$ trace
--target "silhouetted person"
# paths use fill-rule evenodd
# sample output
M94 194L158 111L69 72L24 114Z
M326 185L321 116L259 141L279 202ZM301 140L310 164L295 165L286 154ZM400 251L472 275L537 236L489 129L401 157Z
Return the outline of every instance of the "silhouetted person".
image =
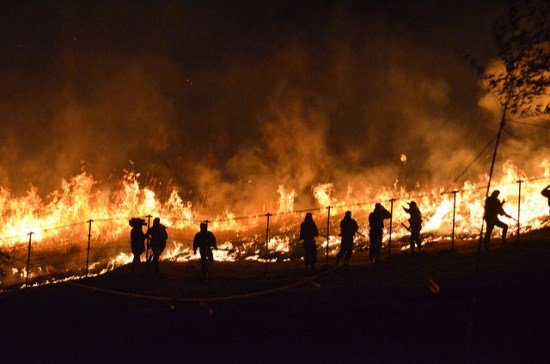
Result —
M304 220L300 226L300 239L303 240L304 254L304 260L306 271L307 272L309 267L313 271L315 270L315 266L317 259L317 248L315 239L319 234L318 229L314 221L311 213L307 213Z
M374 210L370 213L369 218L370 231L369 232L370 243L369 252L369 256L371 263L375 263L380 257L380 253L382 244L383 234L384 220L391 218L391 213L386 209L379 203L376 203Z
M146 235L151 237L150 245L152 250L152 260L155 273L159 273L159 259L162 252L165 248L168 235L166 231L166 227L160 223L160 219L158 217L153 220L153 224L148 230Z
M145 244L146 235L141 228L146 225L145 220L138 218L133 218L129 220L130 227L132 225L131 234L130 232L131 249L134 256L133 261L132 268L135 272L138 270L141 262L140 259L141 254L145 251Z
M422 216L420 211L415 201L411 201L408 208L403 207L404 211L410 215L409 220L408 218L409 224L409 230L411 234L409 240L411 252L414 252L415 244L418 248L418 251L421 251L421 244L420 233L422 226Z
M486 230L486 234L484 240L484 246L487 251L489 248L490 237L495 226L502 228L502 242L505 243L506 241L506 234L508 229L508 225L500 220L498 217L500 215L511 217L510 215L506 213L503 209L504 200L501 202L498 198L500 191L498 190L494 190L491 195L487 198L485 202L484 219L487 225Z
M351 211L346 211L343 219L341 220L340 225L341 232L340 233L341 239L341 243L340 250L337 255L337 259L336 264L338 264L341 259L344 258L345 265L349 265L351 258L353 250L354 235L358 232L358 225L356 221L352 217Z
M203 274L205 281L207 278L207 274L206 267L214 261L213 257L212 248L217 249L216 239L213 233L207 230L207 223L200 223L200 230L195 236L193 242L193 250L195 255L198 248L199 250L201 259L201 263Z
M548 205L550 208L550 185L547 185L541 192L541 194L548 199Z

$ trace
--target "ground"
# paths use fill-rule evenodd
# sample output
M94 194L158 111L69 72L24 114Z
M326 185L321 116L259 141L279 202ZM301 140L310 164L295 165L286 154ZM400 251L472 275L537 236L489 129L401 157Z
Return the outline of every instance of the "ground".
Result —
M449 243L428 244L420 254L398 253L376 265L368 264L367 252L356 252L349 267L320 265L316 273L305 273L300 261L280 262L266 265L255 261L217 262L211 266L208 284L203 282L198 261L186 263L163 262L160 275L132 272L126 266L105 275L88 279L6 292L0 295L3 355L12 362L285 362L422 362L547 363L550 359L546 333L550 325L550 229L543 229L502 246L496 241L492 250L476 256L477 241L457 241L457 251L450 251Z

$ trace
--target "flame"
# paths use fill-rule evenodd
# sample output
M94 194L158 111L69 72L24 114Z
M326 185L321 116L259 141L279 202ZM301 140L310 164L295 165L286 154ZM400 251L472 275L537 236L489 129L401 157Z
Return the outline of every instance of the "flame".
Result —
M287 190L283 185L279 185L277 192L278 192L280 196L279 201L279 212L282 213L286 212L290 212L294 210L294 201L296 194L294 190L293 189Z
M279 195L278 211L272 216L268 227L265 212L250 216L239 216L228 208L212 217L203 211L199 213L191 203L182 199L178 190L170 188L163 202L152 188L139 186L138 174L126 171L120 182L109 188L104 187L90 175L84 172L62 182L59 190L42 199L32 186L24 196L14 196L6 189L0 186L0 249L12 255L1 284L8 285L20 282L27 277L26 259L29 243L32 253L28 274L30 279L49 281L84 275L88 243L91 247L88 265L91 275L101 274L131 262L128 219L132 217L159 217L168 228L170 237L162 259L178 261L191 261L199 258L192 253L192 240L200 221L212 219L208 227L217 235L219 249L213 253L217 261L234 261L240 259L264 260L266 233L269 233L268 259L287 259L301 256L301 246L295 237L304 213L295 210L296 192L292 187L279 185L277 191ZM363 234L368 235L368 215L377 201L389 209L393 198L393 215L392 238L397 240L409 234L400 224L406 222L409 216L403 209L411 199L416 201L423 215L423 233L428 235L433 243L449 237L455 212L455 231L458 236L469 238L478 235L482 219L487 180L487 176L481 176L478 181L467 181L456 188L456 193L443 193L441 188L406 190L396 181L395 185L378 189L368 186L361 190L354 190L348 185L343 198L336 198L337 191L332 183L318 184L312 187L312 194L318 206L311 208L319 228L326 237L318 239L320 250L324 253L328 243L329 254L334 254L339 245L338 223L344 210L352 210ZM550 183L550 159L545 159L540 164L541 175L530 177L510 160L503 164L500 179L493 184L491 190L500 189L500 198L507 200L503 209L519 221L523 232L549 225L547 202L539 192ZM327 206L331 206L329 226L324 225ZM502 218L512 227L517 224L513 219ZM389 239L389 229L386 225L384 232L384 240ZM359 245L367 243L368 239L360 239ZM403 154L400 159L405 163L407 157Z
M334 190L334 185L331 183L326 183L324 184L319 184L316 186L312 187L314 196L320 206L326 207L327 206L333 206L337 204L337 200L335 198L331 198L331 194Z

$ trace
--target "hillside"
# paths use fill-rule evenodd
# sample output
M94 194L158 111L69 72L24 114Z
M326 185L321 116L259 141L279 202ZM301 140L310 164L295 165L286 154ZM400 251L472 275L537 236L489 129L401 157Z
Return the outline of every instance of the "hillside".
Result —
M163 262L161 274L132 273L127 266L96 278L7 292L0 295L3 353L13 361L55 362L158 362L161 358L171 362L196 361L219 362L354 362L358 361L405 362L547 362L550 354L546 341L549 316L550 229L546 228L523 236L521 241L501 246L497 240L492 250L479 256L476 269L476 241L457 241L458 252L450 252L446 244L427 245L421 254L394 254L390 260L374 265L368 263L367 252L356 252L350 267L321 266L317 274L305 274L299 261L278 262L266 266L257 261L217 262L211 267L208 285L202 281L198 261L183 263Z

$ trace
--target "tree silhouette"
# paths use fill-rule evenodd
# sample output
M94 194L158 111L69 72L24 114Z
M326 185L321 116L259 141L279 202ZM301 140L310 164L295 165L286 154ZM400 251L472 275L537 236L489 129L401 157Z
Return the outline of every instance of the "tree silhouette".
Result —
M495 71L479 65L474 58L468 55L467 59L470 63L477 70L488 89L498 101L502 110L502 124L507 116L535 116L549 112L550 105L541 102L540 97L550 93L550 2L543 0L530 0L524 1L510 0L507 15L495 23L493 27L493 33L502 67Z
M478 72L488 89L499 102L502 112L500 125L496 140L485 197L489 196L490 189L500 138L508 116L536 116L549 111L549 105L544 106L540 101L541 96L550 94L550 3L546 0L509 0L508 5L508 11L505 17L497 21L493 27L493 33L502 67L496 71L487 70L487 67L480 66L472 55L467 55L466 59ZM478 251L480 253L483 234L483 221L482 223Z

